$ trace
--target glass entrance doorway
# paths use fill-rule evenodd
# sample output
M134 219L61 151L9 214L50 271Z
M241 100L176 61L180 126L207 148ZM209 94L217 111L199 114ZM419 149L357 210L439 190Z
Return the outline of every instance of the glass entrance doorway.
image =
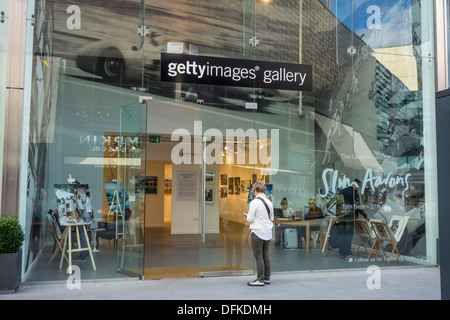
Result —
M217 56L234 59L244 59L250 62L255 61L258 43L256 13L268 10L264 2L255 1L225 2L220 4L203 1L192 2L182 1L172 4L162 1L143 1L139 2L139 16L135 14L139 38L133 54L115 55L117 64L125 75L117 81L130 81L132 68L136 69L135 88L152 97L151 101L147 102L147 142L146 178L154 184L154 189L145 191L145 278L204 276L223 274L253 274L253 262L248 225L243 214L247 209L251 184L258 179L264 179L270 182L270 177L266 170L269 164L250 159L249 139L258 137L258 129L268 129L266 121L257 120L267 103L268 93L255 90L253 83L247 88L192 84L188 81L166 82L161 80L162 54L175 54L195 56ZM262 137L263 143L255 142L258 148L271 139L271 133ZM221 21L218 26L207 19L193 18L206 16L213 17L215 21Z
M117 270L123 274L144 278L144 244L145 234L144 230L145 216L145 191L152 187L152 181L148 181L146 177L146 115L147 109L145 104L135 103L120 108L120 134L117 147L117 175L115 188L112 193L110 209L115 215L116 238L118 242L117 251Z
M154 189L147 192L146 197L145 223L146 227L146 253L145 262L146 278L183 277L202 277L220 275L240 274L244 275L253 273L253 256L251 249L249 229L243 213L247 212L251 186L257 179L264 180L270 185L270 165L262 155L271 147L272 133L251 128L256 123L250 119L237 120L233 113L227 114L201 104L168 100L155 95L147 104L147 133L148 137L146 167L147 177L155 182ZM227 127L231 123L237 124L240 129L231 129ZM221 115L224 123L218 123L214 120ZM218 124L217 128L208 127L210 123ZM169 116L176 112L180 113L177 118ZM264 132L263 136L258 137L259 132Z

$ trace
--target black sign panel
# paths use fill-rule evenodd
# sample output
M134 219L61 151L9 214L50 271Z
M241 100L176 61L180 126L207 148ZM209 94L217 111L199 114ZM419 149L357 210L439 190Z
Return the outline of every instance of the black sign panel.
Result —
M191 55L161 53L161 82L168 82L217 85L230 86L265 88L301 91L312 91L312 65L307 65L248 60L222 58Z

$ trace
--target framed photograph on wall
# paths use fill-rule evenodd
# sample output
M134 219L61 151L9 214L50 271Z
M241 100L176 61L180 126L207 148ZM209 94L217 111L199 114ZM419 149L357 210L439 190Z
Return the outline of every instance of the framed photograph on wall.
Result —
M205 175L205 180L206 184L211 184L213 185L215 181L215 172L207 172Z
M251 182L251 180L245 180L245 192L250 192Z
M221 185L225 185L225 187L228 183L228 178L227 174L221 174L220 177L220 183Z
M136 176L136 183L135 185L136 193L157 194L157 176Z
M227 187L225 186L226 187L221 187L220 190L220 197L222 198L226 198L228 193Z
M208 205L214 205L215 203L215 201L214 188L205 187L205 204Z
M234 194L234 178L230 177L229 179L228 177L228 194Z
M164 182L164 193L171 193L172 191L172 179L165 179Z
M234 180L234 193L235 195L239 195L240 193L241 188L240 177L235 177Z

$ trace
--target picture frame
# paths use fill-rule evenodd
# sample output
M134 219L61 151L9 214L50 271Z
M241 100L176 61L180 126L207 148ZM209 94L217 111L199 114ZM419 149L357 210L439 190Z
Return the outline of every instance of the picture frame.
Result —
M220 184L223 185L227 185L228 183L228 175L226 174L221 174L220 177Z
M407 216L401 216L395 215L390 218L389 225L388 225L390 229L392 234L397 242L399 242L400 241L406 227L409 217Z
M240 177L235 177L234 180L234 194L236 195L240 195L241 185L240 180L241 182Z
M228 194L228 190L226 186L224 188L223 185L220 189L220 198L226 198Z
M206 187L208 188L205 188L205 204L208 205L214 205L215 203L215 192L214 188L210 187Z
M212 172L207 172L205 175L205 183L207 184L211 184L213 185L215 181L215 172L214 172L210 171Z
M136 176L136 182L135 187L136 193L155 194L157 194L157 190L158 178L157 176Z
M234 194L234 179L235 178L232 177L228 178L228 194Z

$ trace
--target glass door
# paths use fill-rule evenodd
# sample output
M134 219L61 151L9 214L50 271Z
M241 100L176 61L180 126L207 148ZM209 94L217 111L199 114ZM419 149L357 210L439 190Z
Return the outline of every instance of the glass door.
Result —
M129 275L144 278L144 274L145 204L145 195L149 182L146 176L146 145L147 141L146 128L146 120L147 108L146 104L136 103L121 107L120 114L120 136L116 138L118 143L117 174L116 190L112 193L111 205L116 210L110 210L115 212L116 238L118 242L117 255L117 264L119 272Z
M204 156L200 171L201 173L200 215L199 268L199 277L231 275L248 275L253 274L253 254L251 248L249 228L243 213L247 212L247 200L253 169L234 167L228 164L208 164L208 147L212 146L207 142L208 138L204 137L202 150ZM233 146L232 150L228 151L224 149L224 158L228 159L235 156L235 147L239 144L232 142L227 144Z
M216 94L215 106L220 108L204 110L199 115L203 128L202 144L201 185L200 209L199 277L231 275L249 275L254 273L254 261L251 245L249 226L244 215L248 210L249 189L255 176L261 175L255 173L255 164L249 162L249 138L245 135L255 128L255 114L262 105L258 98L258 92L252 87L241 88L216 86L210 90ZM208 43L213 54L228 59L238 59L253 62L259 40L255 31L256 27L255 14L258 4L257 0L245 0L240 2L242 6L231 9L229 1L217 2L210 8L215 14L216 23L223 26L222 37L209 40L205 31L205 38L199 37L201 42ZM256 105L256 109L248 107Z

